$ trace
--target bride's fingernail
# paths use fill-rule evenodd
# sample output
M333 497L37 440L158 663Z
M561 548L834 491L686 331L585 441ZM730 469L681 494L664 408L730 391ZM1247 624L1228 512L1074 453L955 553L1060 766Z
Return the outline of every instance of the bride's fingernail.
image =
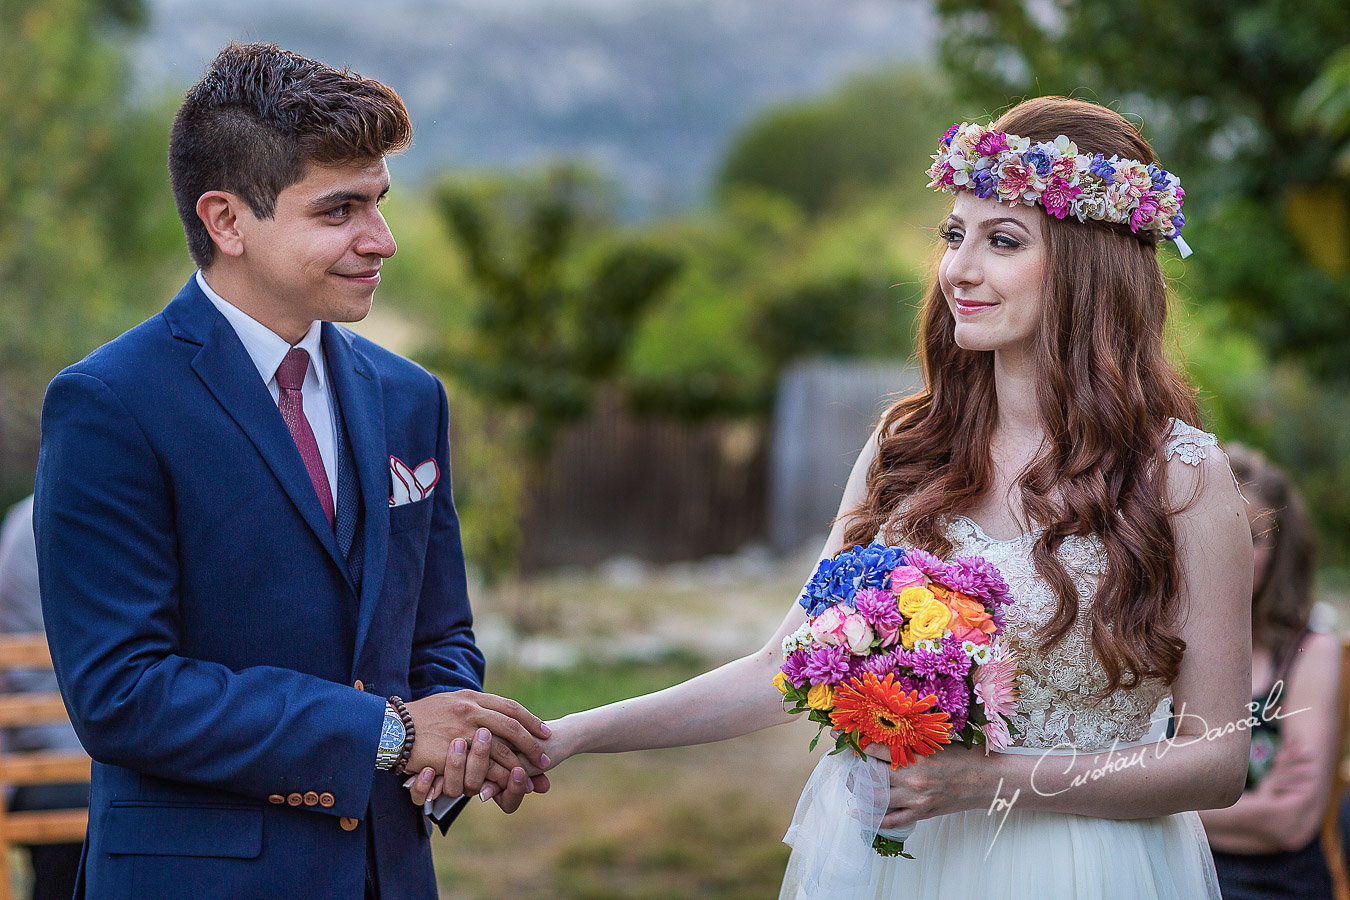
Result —
M481 801L485 802L491 799L496 793L496 785L490 784L483 788L479 795Z
M551 728L545 723L541 723L541 730L545 739L552 735Z
M417 776L410 776L403 784L404 789L409 788L415 783Z
M550 758L546 752L541 754L540 758L541 766L547 768L550 766L551 762Z

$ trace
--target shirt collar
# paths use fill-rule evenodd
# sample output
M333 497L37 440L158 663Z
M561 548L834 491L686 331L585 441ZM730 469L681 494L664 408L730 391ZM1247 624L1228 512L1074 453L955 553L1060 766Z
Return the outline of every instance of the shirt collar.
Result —
M231 325L243 344L264 382L269 384L274 380L276 370L292 347L287 341L216 293L206 281L199 269L195 276L198 285L206 296ZM322 347L322 321L316 320L302 339L295 346L305 350L310 358L312 370L321 390L326 386L326 367Z

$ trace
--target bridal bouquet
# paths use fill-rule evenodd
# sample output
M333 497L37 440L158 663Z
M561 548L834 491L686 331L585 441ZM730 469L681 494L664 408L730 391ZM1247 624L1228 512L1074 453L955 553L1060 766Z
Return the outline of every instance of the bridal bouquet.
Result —
M807 622L783 642L785 660L774 682L795 713L808 712L810 720L840 732L833 754L850 749L860 757L872 742L889 746L893 769L908 765L953 741L1003 750L1012 738L1008 717L1015 707L1016 661L999 640L1003 627L1003 608L1012 601L1001 573L980 556L962 556L949 563L921 550L893 548L875 542L822 561L798 601L808 612ZM877 834L871 845L882 856L905 855L902 842L912 828Z

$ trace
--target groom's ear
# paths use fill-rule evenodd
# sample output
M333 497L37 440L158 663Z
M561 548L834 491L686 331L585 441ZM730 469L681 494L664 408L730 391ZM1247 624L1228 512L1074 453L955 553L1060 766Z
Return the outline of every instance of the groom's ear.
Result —
M244 251L244 242L239 227L239 218L241 214L248 214L247 208L240 197L230 192L216 190L205 193L199 197L196 206L196 212L219 251L231 257L240 257Z

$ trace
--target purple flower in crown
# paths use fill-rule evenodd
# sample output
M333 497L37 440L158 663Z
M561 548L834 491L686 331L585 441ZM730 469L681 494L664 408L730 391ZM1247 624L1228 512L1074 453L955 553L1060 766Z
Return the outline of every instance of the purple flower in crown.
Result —
M807 657L802 667L802 671L812 683L836 684L851 675L848 655L842 647L827 645L817 645L806 651Z
M854 601L855 610L870 624L876 626L897 626L903 621L894 595L887 591L871 587L860 589L855 596Z
M969 187L979 198L987 198L993 195L997 188L997 183L991 171L987 169L981 169L974 172L969 183Z
M1041 202L1046 211L1058 218L1063 219L1069 214L1072 200L1081 193L1081 188L1074 186L1057 176L1051 179L1041 196Z
M1153 189L1156 191L1162 191L1168 189L1170 180L1169 173L1164 170L1156 164L1150 164L1147 168L1147 172L1151 176Z
M975 142L975 150L980 156L991 157L1009 149L1006 133L997 131L987 131Z
M797 649L788 655L782 667L782 671L795 688L800 688L809 682L809 677L806 672L806 664L810 657L808 651L804 649Z
M953 124L943 136L940 141L940 145L942 148L946 148L950 146L952 141L961 128L960 124Z
M1092 174L1109 182L1113 182L1115 174L1115 165L1105 158L1103 154L1097 153L1093 157L1087 171Z
M1045 151L1034 147L1023 154L1023 158L1026 164L1032 168L1039 176L1045 176L1049 174L1053 165L1053 161L1049 154Z
M1179 213L1171 219L1174 230L1174 234L1180 231L1185 225L1186 221L1184 215Z
M1140 199L1138 205L1131 215L1129 224L1132 231L1137 232L1150 224L1157 213L1159 208L1157 193L1148 190Z

